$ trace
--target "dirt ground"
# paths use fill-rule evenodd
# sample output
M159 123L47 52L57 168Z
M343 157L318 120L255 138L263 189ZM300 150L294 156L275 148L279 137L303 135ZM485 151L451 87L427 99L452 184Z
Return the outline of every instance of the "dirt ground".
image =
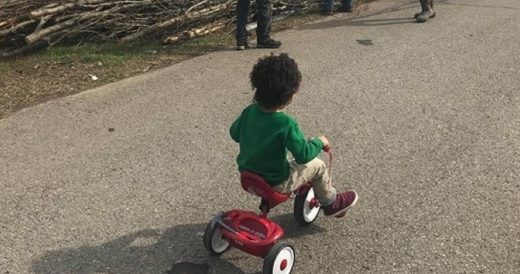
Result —
M130 59L115 63L104 64L103 61L87 62L83 61L55 60L37 55L24 57L14 60L9 60L1 67L0 84L0 119L20 109L56 98L73 94L89 89L126 78L175 63L190 57L189 55L180 55L165 56L161 55Z
M8 59L0 59L0 119L4 118L20 109L57 98L73 94L133 76L174 64L183 60L204 54L208 52L228 49L234 46L233 29L231 25L229 28L223 31L203 37L173 45L165 45L157 41L140 41L134 46L120 46L116 44L90 45L71 45L52 48L40 53ZM320 16L315 13L291 17L278 21L274 25L276 31L287 29L316 19Z
M60 49L50 53L46 52L0 61L0 119L20 109L60 97L69 95L156 69L173 64L188 58L225 47L227 39L223 39L218 45L201 44L188 50L188 46L163 46L159 44L139 45L143 52L138 54L115 52L105 52L104 47L100 49L93 49L89 46L83 47Z

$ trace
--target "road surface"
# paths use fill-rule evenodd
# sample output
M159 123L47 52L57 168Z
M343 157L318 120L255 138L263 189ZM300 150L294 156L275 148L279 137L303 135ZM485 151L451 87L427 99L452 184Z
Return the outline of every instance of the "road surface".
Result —
M298 61L303 75L302 88L287 112L296 117L307 136L326 134L331 140L335 154L334 177L339 190L356 188L361 199L343 220L321 217L311 228L300 228L293 222L291 202L281 205L272 211L272 217L286 229L286 240L297 249L296 273L519 273L520 262L520 0L456 0L436 1L437 17L426 24L415 24L411 16L420 9L416 0L383 0L354 15L338 15L274 35L285 43L276 53L287 52ZM157 71L20 111L0 122L0 274L11 273L260 273L263 261L233 249L219 258L208 256L200 236L207 222L219 211L238 208L255 210L258 200L240 189L234 160L239 149L228 135L228 126L253 97L247 77L256 60L271 50L213 52Z

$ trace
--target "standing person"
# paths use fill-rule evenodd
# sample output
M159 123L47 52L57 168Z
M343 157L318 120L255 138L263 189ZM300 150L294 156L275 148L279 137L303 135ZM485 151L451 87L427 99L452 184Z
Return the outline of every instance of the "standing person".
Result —
M421 12L414 15L415 18L418 23L422 23L426 22L429 18L433 18L436 15L433 9L433 0L419 0L420 2L422 11Z
M270 0L256 0L256 14L257 26L256 30L257 38L257 48L276 48L280 47L282 43L279 41L274 40L270 38L272 13L272 5ZM236 11L237 17L236 26L237 24L236 36L237 46L236 50L242 50L249 48L248 39L248 33L246 28L250 7L250 0L238 0Z
M333 13L334 0L324 0L323 5L321 12L322 14L327 15L332 15ZM340 12L351 12L353 11L354 3L355 5L354 0L342 0L341 5L339 9Z

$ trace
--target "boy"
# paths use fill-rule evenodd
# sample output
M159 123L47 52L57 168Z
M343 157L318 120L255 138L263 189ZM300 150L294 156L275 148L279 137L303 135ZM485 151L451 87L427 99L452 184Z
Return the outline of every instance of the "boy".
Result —
M255 91L253 103L244 109L239 118L234 121L230 129L231 138L240 144L240 152L236 160L240 171L251 171L261 176L277 191L283 193L289 193L310 182L326 216L343 217L348 209L357 202L358 196L355 191L348 191L338 194L332 186L326 165L322 160L316 158L324 147L329 145L328 139L323 136L309 140L305 138L294 119L282 111L291 103L294 95L298 91L301 80L301 74L295 61L286 54L281 54L277 56L271 54L271 56L261 58L254 67L250 75L252 86ZM294 159L287 160L287 151L291 152Z

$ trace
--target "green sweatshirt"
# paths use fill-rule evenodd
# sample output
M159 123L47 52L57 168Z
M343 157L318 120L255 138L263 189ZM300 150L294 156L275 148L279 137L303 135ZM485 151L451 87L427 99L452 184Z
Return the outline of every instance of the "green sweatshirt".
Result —
M297 123L294 119L283 112L263 112L257 104L252 104L243 110L242 114L232 124L230 130L231 137L240 144L240 152L237 158L237 161L240 171L251 171L261 176L272 186L279 185L288 179L290 174L290 169L287 157L287 152L290 151L298 164L304 164L315 158L320 152L324 144L320 139L307 140L299 128Z

